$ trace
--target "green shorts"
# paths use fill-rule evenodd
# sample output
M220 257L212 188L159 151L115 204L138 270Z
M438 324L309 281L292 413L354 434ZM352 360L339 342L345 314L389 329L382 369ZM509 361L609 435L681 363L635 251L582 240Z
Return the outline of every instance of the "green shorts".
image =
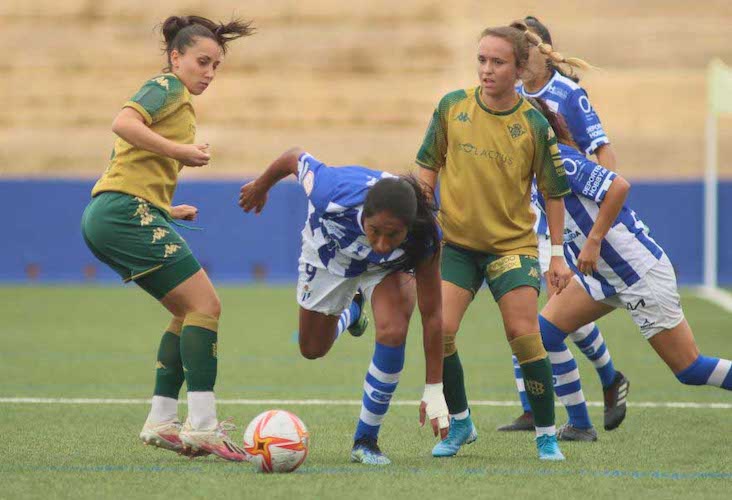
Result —
M496 302L508 292L522 286L530 286L540 292L540 271L538 259L532 256L520 255L497 256L493 254L473 251L445 243L442 253L441 269L442 279L470 291L475 295L482 285L484 280L488 285Z
M86 208L82 217L82 233L87 246L97 258L118 273L125 282L133 281L158 300L202 268L186 243L170 224L167 214L143 199L117 192L103 192L92 199Z

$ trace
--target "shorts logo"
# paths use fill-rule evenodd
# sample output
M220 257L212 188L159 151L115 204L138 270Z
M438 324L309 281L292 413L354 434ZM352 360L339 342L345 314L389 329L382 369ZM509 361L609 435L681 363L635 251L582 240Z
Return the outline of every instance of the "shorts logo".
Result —
M537 268L532 267L528 273L529 276L535 279L539 279L540 277L538 271L535 269Z
M640 308L642 308L646 306L644 299L640 299L634 306L631 302L626 303L626 309L630 311L635 311Z
M308 285L306 283L303 287L303 292L301 298L301 302L306 302L311 296L311 291Z
M155 228L153 233L152 242L153 243L154 243L163 238L168 234L169 234L169 231L163 228Z
M164 258L166 258L176 253L180 250L181 246L176 244L167 244L166 243L165 248Z
M218 346L217 342L216 342L212 344L212 349L211 354L213 358L217 358L217 346Z
M143 226L149 225L154 219L156 217L150 213L150 209L149 205L147 201L139 197L135 197L135 199L138 203L138 206L136 210L133 215L133 218L139 216L140 218L140 225Z
M526 131L520 123L515 123L515 124L507 126L509 132L512 138L512 139L516 139L526 133Z
M545 389L544 384L538 381L534 380L525 380L525 387L528 392L533 395L537 396L541 395L545 393Z
M519 269L522 267L521 263L520 256L516 255L508 255L510 256L505 256L498 259L487 266L487 272L489 280L492 281L498 278L507 272L515 269Z
M652 322L647 319L645 319L643 324L639 327L641 332L644 332L654 327L656 322Z

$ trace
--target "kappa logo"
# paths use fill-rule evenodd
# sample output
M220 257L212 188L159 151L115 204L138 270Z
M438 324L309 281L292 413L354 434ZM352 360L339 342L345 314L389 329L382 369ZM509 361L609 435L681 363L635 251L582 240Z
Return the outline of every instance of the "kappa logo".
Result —
M168 80L163 75L152 80L167 90L169 90L169 84Z
M469 116L466 112L461 112L455 117L453 121L459 121L464 123L467 122L471 122L471 120Z

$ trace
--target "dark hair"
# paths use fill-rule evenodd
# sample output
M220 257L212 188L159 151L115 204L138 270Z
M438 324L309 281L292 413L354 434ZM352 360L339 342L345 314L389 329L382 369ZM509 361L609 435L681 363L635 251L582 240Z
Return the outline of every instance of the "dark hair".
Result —
M404 254L395 260L381 264L383 268L405 271L414 270L418 263L427 257L437 257L440 241L440 234L436 216L437 208L433 201L434 197L428 197L421 183L412 175L396 177L389 177L381 179L370 188L364 203L364 217L369 217L385 211L402 221L408 227L408 236L400 248L404 250Z
M530 103L535 108L542 113L549 123L555 134L558 142L569 146L578 149L578 147L572 137L565 120L561 115L552 111L542 98L525 97Z
M235 19L227 23L215 22L201 16L170 16L163 23L161 29L164 41L164 49L166 53L168 64L166 71L170 71L170 57L173 50L177 50L181 54L185 53L186 48L194 44L196 38L208 38L216 41L225 54L227 50L227 44L236 39L254 34L255 30L252 21L245 22L239 19Z
M526 16L523 21L527 28L539 36L542 42L551 46L553 46L552 38L547 26L545 25L534 16ZM572 71L569 73L559 67L550 56L547 59L547 66L550 70L559 72L562 75L578 83L580 81L580 77Z

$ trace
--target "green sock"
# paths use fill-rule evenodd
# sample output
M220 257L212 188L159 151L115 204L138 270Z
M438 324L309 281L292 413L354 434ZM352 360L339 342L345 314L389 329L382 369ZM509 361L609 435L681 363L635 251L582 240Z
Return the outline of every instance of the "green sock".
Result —
M206 392L213 391L217 373L217 319L197 313L193 313L186 316L181 335L181 355L188 392Z
M184 374L180 351L181 338L170 331L166 331L162 337L157 355L156 372L154 395L177 399L184 380Z
M450 414L454 415L466 411L468 408L467 399L464 382L464 377L463 370L459 356L457 352L448 356L443 359L443 391Z
M523 376L526 392L533 414L536 427L549 427L555 425L554 395L551 363L547 357L542 359L520 365Z

